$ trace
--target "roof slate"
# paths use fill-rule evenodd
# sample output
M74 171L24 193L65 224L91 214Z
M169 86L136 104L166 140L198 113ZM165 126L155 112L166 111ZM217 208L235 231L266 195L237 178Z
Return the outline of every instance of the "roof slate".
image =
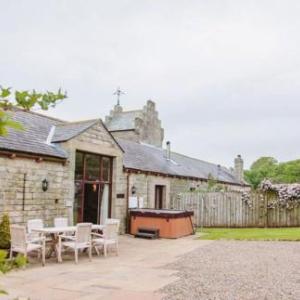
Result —
M21 110L16 110L10 113L13 120L17 121L23 125L24 130L18 131L13 129L9 129L9 134L6 136L0 136L0 149L12 151L16 151L34 154L39 154L47 156L51 156L61 158L67 158L67 153L59 145L49 144L46 143L47 138L49 133L52 126L57 126L63 123L63 121L58 120L51 118L38 114Z
M78 135L100 121L100 119L89 120L78 122L67 122L42 115L17 109L10 113L12 118L12 119L22 124L24 130L18 131L13 129L9 129L9 135L0 137L0 149L11 151L16 151L34 154L49 156L66 159L68 156L67 152L57 143L66 141ZM46 143L50 131L53 126L55 126L54 135L51 141L51 145Z
M67 152L56 143L66 141L78 135L100 121L99 119L79 122L66 122L38 114L21 110L15 110L12 114L12 118L16 121L22 124L25 130L17 131L9 128L9 133L6 137L0 136L0 149L14 151L43 155L66 159L68 156ZM124 166L128 168L179 176L207 179L211 176L221 181L232 183L240 184L231 172L226 168L207 162L172 152L171 156L171 160L167 160L165 150L157 147L120 139L115 139L124 151ZM47 144L46 141L50 131L53 126L55 126L55 130L51 145Z
M124 164L125 168L129 168L172 175L205 179L209 179L211 176L217 180L231 183L240 184L240 183L231 172L231 171L222 166L189 157L173 152L171 155L171 160L167 160L166 155L166 150L153 146L120 139L117 139L118 142L125 151L124 156Z
M92 126L99 122L99 119L93 119L95 120L90 120L78 122L73 122L61 124L57 125L55 129L54 135L52 139L53 143L57 142L61 142L69 140L83 132Z

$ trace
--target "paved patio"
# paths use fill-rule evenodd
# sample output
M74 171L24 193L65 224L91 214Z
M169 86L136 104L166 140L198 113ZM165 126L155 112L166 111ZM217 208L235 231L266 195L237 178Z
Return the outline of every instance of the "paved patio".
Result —
M3 297L3 299L13 299L16 297L30 297L30 300L56 300L81 299L85 300L104 299L141 299L146 300L151 299L161 299L162 295L156 292L161 288L177 279L176 275L177 271L167 268L166 265L176 261L180 257L198 247L208 245L212 241L196 241L194 236L173 240L151 240L135 239L130 236L120 236L120 249L119 256L110 256L106 258L94 256L91 263L85 255L80 255L79 264L75 265L73 257L66 259L61 265L51 260L44 268L39 264L31 264L27 269L12 272L1 278L1 287L4 287L9 293L9 297Z

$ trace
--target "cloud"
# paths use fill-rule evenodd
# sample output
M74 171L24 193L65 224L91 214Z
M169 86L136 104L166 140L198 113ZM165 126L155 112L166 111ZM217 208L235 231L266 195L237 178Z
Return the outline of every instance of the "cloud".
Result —
M106 116L115 101L113 90L120 85L127 93L122 98L122 103L127 109L140 108L149 97L156 101L166 133L177 151L230 166L234 156L239 153L245 157L247 165L261 155L270 155L282 160L293 159L299 157L300 142L296 135L299 118L300 35L299 1L278 1L274 0L246 1L237 0L233 1L170 1L91 1L8 1L0 0L0 34L2 41L0 49L0 64L1 84L18 88L55 89L61 86L68 91L69 99L49 113L58 117L72 120Z

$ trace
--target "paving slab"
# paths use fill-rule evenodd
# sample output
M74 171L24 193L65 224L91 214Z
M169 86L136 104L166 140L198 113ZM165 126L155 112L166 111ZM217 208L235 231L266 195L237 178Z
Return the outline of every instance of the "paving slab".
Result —
M56 263L54 258L46 262L47 266L43 267L34 259L25 270L14 271L1 278L1 286L10 293L2 299L14 299L18 297L27 297L31 300L45 300L106 299L110 300L119 299L161 299L162 295L156 291L176 280L176 271L166 267L166 265L176 261L183 256L199 247L204 246L212 242L197 240L195 235L179 239L171 240L164 239L152 240L136 239L131 236L123 235L120 239L120 246L119 257L112 253L106 258L94 255L91 263L84 252L80 255L79 264L75 265L73 255L64 255L64 260L62 264Z

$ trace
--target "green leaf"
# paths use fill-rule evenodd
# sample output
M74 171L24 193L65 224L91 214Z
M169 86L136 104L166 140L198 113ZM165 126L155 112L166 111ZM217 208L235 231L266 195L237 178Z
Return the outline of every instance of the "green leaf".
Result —
M0 295L8 295L8 293L4 290L0 289Z
M0 263L2 263L6 260L7 252L3 250L0 250Z
M0 90L0 98L5 98L11 95L11 88L3 88L1 85Z
M11 109L15 106L24 109L28 111L32 109L37 107L43 110L47 110L51 107L55 107L57 103L58 103L67 97L67 93L63 93L61 89L58 89L57 93L55 93L48 91L44 93L37 92L36 90L28 91L15 91L15 97L14 101L7 99L11 94L11 88L6 88L0 87L0 136L8 135L8 129L11 128L17 130L22 130L23 128L21 124L17 122L12 120L6 112L6 111Z
M23 256L25 255L18 254L16 258L14 259L14 263L15 267L20 268L26 265L27 263L27 259Z
M23 126L19 123L11 119L9 115L5 112L1 110L0 111L0 136L4 136L8 134L8 128L11 128L15 130L23 130Z

